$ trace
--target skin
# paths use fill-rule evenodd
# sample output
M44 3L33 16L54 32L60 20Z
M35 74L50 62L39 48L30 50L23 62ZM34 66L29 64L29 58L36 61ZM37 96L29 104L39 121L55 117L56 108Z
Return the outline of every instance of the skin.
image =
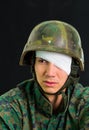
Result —
M50 93L54 93L58 91L64 84L66 81L68 77L68 74L63 70L54 65L54 64L47 61L41 58L37 57L36 56L35 65L35 72L37 80L42 89L46 92ZM62 95L57 95L59 96L54 95L50 95L46 94L45 95L52 104L54 107L55 110L59 105L60 104L62 99Z

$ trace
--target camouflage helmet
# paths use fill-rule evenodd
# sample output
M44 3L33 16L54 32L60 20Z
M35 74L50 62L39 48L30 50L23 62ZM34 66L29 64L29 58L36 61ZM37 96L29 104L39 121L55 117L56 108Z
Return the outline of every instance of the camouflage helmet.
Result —
M61 53L68 55L74 58L77 62L79 66L82 71L84 70L84 56L82 47L81 42L80 36L78 32L74 27L69 24L68 23L56 20L48 20L50 21L46 21L42 22L35 27L33 29L23 50L20 60L20 65L23 65L30 64L30 60L32 60L32 52L36 51L37 50L46 51L50 51L54 52ZM29 56L28 57L28 58L25 57Z

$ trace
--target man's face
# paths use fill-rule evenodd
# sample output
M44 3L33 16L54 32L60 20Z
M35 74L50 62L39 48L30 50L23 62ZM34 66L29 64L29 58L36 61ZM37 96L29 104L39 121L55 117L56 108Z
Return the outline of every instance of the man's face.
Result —
M38 57L36 57L35 64L35 72L37 80L39 84L44 91L48 93L54 93L58 91L64 84L66 81L68 77L68 74L63 70L54 65L54 64L43 59Z

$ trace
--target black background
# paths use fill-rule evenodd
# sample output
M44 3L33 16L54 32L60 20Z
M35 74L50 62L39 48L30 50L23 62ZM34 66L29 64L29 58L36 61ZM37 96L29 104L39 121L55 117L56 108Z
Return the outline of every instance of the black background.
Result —
M21 53L26 42L30 32L35 25L42 21L52 19L61 20L67 22L71 24L77 28L79 32L81 37L85 55L85 71L81 73L81 77L80 81L84 86L89 85L88 73L89 69L89 20L89 0L43 0L1 0L0 3L0 33L1 31L0 40L0 94L1 94L16 86L16 84L22 81L31 77L29 69L29 67L23 67L19 66L19 61Z

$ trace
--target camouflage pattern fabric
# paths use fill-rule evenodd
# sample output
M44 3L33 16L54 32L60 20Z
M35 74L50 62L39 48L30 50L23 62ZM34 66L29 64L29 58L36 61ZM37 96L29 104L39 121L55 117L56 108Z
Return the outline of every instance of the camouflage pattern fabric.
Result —
M31 64L33 57L33 52L38 50L41 51L48 51L60 53L68 55L72 57L77 60L78 64L83 72L84 68L84 56L82 47L81 40L80 36L76 29L72 26L71 25L64 22L54 20L50 20L41 23L34 27L30 34L26 44L25 44L20 60L20 65L31 65Z
M59 108L56 113L56 114L53 113L53 109L51 104L50 103L41 93L38 88L36 82L35 84L34 80L28 80L21 83L15 88L7 92L0 97L0 130L89 130L89 88L87 87L84 88L81 84L78 83L74 86L69 86L67 93L68 97L67 95L68 100L66 105L64 105L65 103L65 99L64 101L61 105L61 109Z

